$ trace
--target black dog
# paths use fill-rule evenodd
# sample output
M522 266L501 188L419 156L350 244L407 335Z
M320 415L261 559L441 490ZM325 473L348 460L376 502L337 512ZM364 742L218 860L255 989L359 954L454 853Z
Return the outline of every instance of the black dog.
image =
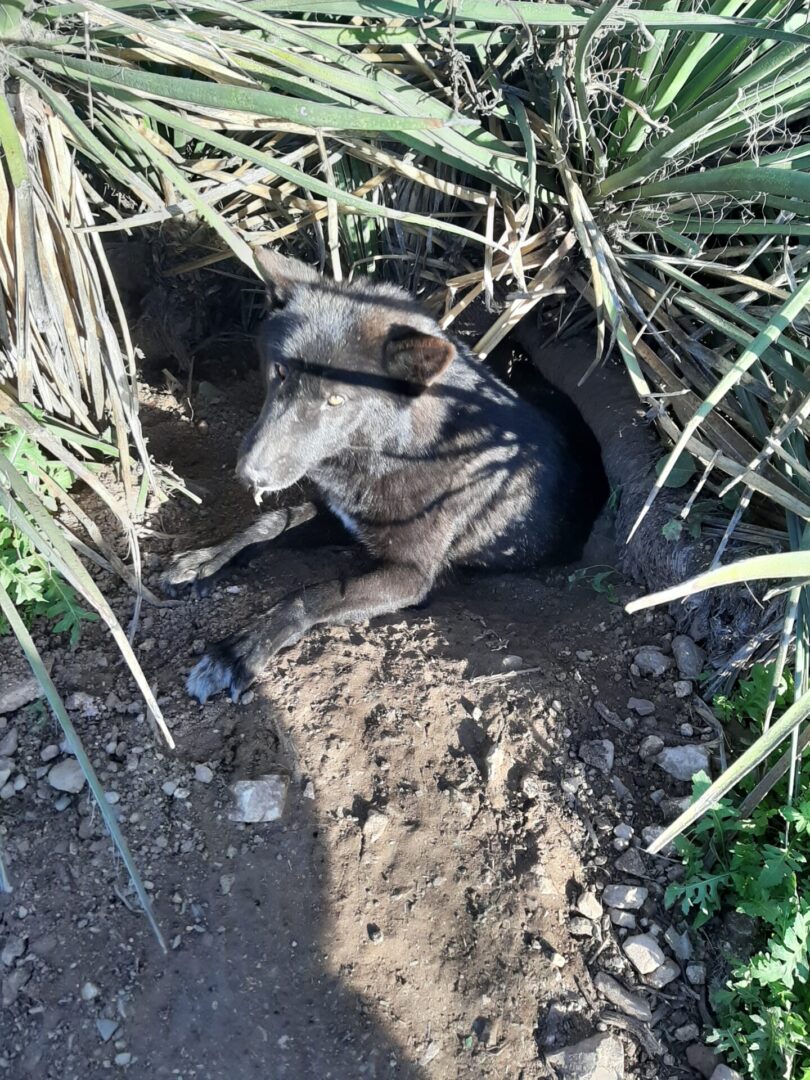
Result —
M451 565L508 570L577 560L607 491L596 441L568 400L549 390L534 407L508 388L400 290L388 285L331 283L301 263L265 251L261 258L269 285L271 313L260 334L260 346L267 391L261 414L242 444L236 474L257 496L288 488L305 477L312 481L322 500L377 560L379 567L362 576L313 585L281 600L250 628L210 647L188 677L187 690L201 701L225 688L235 701L277 652L298 640L312 625L360 621L421 603L442 572ZM269 540L315 516L318 507L311 503L266 513L244 533L219 546L177 556L162 580L170 592L187 585L201 591L241 550Z

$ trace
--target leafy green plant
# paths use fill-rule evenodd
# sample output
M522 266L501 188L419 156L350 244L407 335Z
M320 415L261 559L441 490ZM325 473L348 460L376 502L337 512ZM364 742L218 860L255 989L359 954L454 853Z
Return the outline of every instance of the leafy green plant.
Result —
M713 700L714 707L724 719L733 718L741 722L753 724L760 731L774 685L774 666L759 663L753 665L747 677L739 682L735 691L730 697L725 695L716 695ZM789 671L783 670L775 688L776 695L775 704L777 710L780 714L793 701L793 679Z
M83 607L74 589L48 562L32 543L28 535L13 525L0 506L0 581L28 626L37 616L45 616L54 633L67 633L71 647L77 643L83 622L98 620L97 614ZM0 451L17 469L32 489L38 492L44 506L53 513L57 508L57 500L51 492L54 484L63 492L69 492L75 479L66 465L45 455L40 447L21 430L0 418ZM0 615L0 636L10 632L10 624ZM43 487L45 480L51 480L49 487Z
M788 783L782 780L746 819L728 800L721 800L700 818L688 838L680 836L674 841L686 867L683 879L668 886L664 901L690 917L698 929L719 913L730 908L753 919L757 928L749 957L735 958L727 984L711 992L718 1025L711 1038L728 1060L759 1080L810 1077L810 898L803 890L810 854L810 797L790 803ZM719 703L724 712L761 728L769 700L773 669L758 666L731 697ZM711 782L703 773L692 782L695 801L704 796ZM786 681L776 705L778 712L787 707L793 691ZM809 779L807 768L799 783Z
M569 589L581 583L587 585L596 593L604 596L608 603L617 604L618 598L614 582L610 580L617 572L612 568L603 569L599 567L587 567L579 569L568 575Z

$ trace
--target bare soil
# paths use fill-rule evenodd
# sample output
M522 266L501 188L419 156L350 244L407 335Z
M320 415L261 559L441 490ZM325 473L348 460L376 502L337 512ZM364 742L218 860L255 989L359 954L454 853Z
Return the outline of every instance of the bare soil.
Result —
M591 980L599 968L645 990L620 948L622 932L607 918L584 920L573 910L580 891L614 881L646 885L650 892L638 926L659 934L674 921L661 904L663 888L678 867L667 859L649 860L635 878L614 868L622 847L613 827L630 824L636 850L642 827L663 822L668 798L688 789L639 757L640 742L651 733L682 744L681 724L694 724L694 741L712 738L689 699L675 699L672 673L655 680L631 675L632 657L642 644L668 645L668 617L632 618L586 583L571 587L566 572L450 582L425 607L356 627L319 629L278 659L242 704L218 698L201 707L185 695L183 680L205 642L224 636L298 586L352 568L355 548L269 551L204 600L144 608L135 643L178 745L172 754L154 737L128 675L103 630L90 625L74 653L41 638L89 754L116 807L170 950L161 954L86 791L64 798L49 785L42 750L62 740L53 719L37 704L0 720L0 738L16 727L15 768L27 783L1 804L2 842L14 891L0 898L0 947L5 947L0 1072L15 1078L83 1080L126 1071L131 1077L230 1080L297 1078L530 1078L552 1076L543 1053L607 1029L624 1041L627 1078L692 1077L678 1028L706 1015L702 989L679 980L649 993L654 1025L639 1025L606 1008ZM167 553L221 536L256 511L231 478L236 446L257 404L257 382L221 381L227 400L211 403L191 421L169 392L144 389L144 421L155 458L172 464L202 497L201 507L178 497L151 515L143 539L149 581L154 582ZM230 821L230 783L278 771L291 780L282 821L252 826ZM604 773L581 760L583 742L611 740L616 760ZM18 669L12 640L2 641L1 680ZM643 719L627 711L630 696L652 699L656 712ZM123 622L131 615L132 597L109 579ZM617 579L618 602L634 591Z

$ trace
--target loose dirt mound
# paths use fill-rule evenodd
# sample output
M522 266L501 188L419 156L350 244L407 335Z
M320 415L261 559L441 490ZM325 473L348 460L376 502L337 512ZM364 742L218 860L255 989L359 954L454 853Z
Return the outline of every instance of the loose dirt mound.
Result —
M358 627L321 629L281 656L240 706L218 698L202 707L186 698L182 683L204 642L227 634L296 586L351 568L358 554L347 549L270 551L205 600L144 611L136 644L179 745L176 757L156 747L129 680L101 631L91 626L75 654L52 649L55 680L67 694L83 739L119 814L171 950L164 959L153 941L87 794L61 795L47 781L60 735L39 705L1 721L0 739L17 728L13 775L25 778L3 803L4 845L15 892L0 900L4 1006L0 1064L9 1076L86 1080L118 1067L137 1077L225 1078L536 1077L552 1075L542 1056L604 1029L623 1043L627 1078L691 1076L684 1054L704 992L679 980L648 994L654 1025L606 1009L591 980L599 969L646 990L621 948L622 936L649 930L670 957L660 899L675 864L660 859L646 865L636 849L642 827L661 822L687 788L638 755L642 740L653 734L672 746L712 738L687 698L675 698L673 667L658 679L630 674L640 645L669 645L667 618L630 621L611 597L558 575L497 577L446 586L427 607ZM250 380L227 386L227 403L209 399L204 428L184 420L169 394L146 392L145 423L157 459L171 462L204 496L202 508L178 500L153 517L145 544L154 578L167 551L227 532L254 510L231 479L236 444L257 402L257 384ZM229 820L230 783L271 772L289 776L289 794L282 822L249 826ZM587 918L574 910L581 891L623 881L650 890L633 931L617 927L598 907ZM644 718L627 710L632 696L653 702ZM126 621L132 600L121 591L118 611Z

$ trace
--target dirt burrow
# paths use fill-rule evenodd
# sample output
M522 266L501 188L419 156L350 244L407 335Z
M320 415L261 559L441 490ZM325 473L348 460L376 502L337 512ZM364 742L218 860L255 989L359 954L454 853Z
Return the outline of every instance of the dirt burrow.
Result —
M641 856L642 830L671 818L689 787L654 762L662 747L710 746L715 737L673 661L671 627L665 615L628 619L620 604L631 592L619 581L614 598L558 575L497 577L448 584L426 607L361 626L317 630L278 659L238 707L218 698L202 707L185 697L182 680L206 641L228 633L296 586L353 566L355 551L271 551L204 600L144 610L135 644L178 743L174 754L156 742L125 670L101 629L89 625L75 653L40 640L145 880L170 951L160 954L88 795L54 790L51 770L67 758L55 723L38 701L0 718L10 771L0 790L1 840L14 891L0 900L3 1013L0 1066L9 1076L84 1080L118 1070L143 1078L541 1077L569 1067L557 1052L590 1036L603 1034L600 1052L624 1055L623 1076L634 1078L695 1077L714 1068L697 1034L707 1009L698 965L707 945L672 934L684 928L662 906L663 887L680 871L673 859ZM143 542L153 577L168 550L231 528L252 509L230 477L238 432L246 426L256 386L247 379L189 423L168 393L144 390L146 426L155 456L174 465L204 497L201 508L177 499L151 517ZM231 783L269 773L287 776L289 789L282 821L251 826L231 820ZM641 934L664 952L650 976L639 975L623 946ZM0 679L5 689L20 678L14 644L3 640ZM622 914L604 902L609 884L636 886ZM616 993L606 974L637 996L616 1006ZM128 620L132 598L117 590L118 614Z

